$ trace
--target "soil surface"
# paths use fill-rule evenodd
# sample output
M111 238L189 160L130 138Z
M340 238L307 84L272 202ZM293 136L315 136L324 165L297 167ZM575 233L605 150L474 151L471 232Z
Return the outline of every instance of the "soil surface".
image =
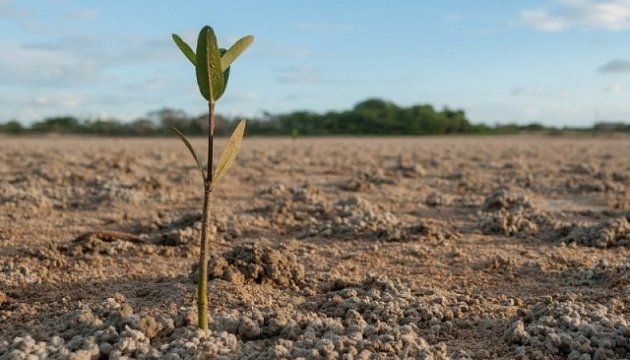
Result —
M211 258L209 264L210 330L197 331L195 298L202 197L202 181L186 148L177 139L29 138L0 137L0 359L60 358L65 359L295 359L630 359L630 138L621 136L593 137L468 137L271 139L247 138L233 168L219 185L213 198ZM204 139L193 140L200 154L205 154Z

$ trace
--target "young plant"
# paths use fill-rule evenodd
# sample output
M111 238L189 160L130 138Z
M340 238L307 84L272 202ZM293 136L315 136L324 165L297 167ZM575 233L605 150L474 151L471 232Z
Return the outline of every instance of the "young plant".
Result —
M218 181L226 172L232 164L238 152L243 137L245 126L245 120L241 121L235 128L222 153L215 168L213 169L214 122L215 103L223 94L226 88L232 62L250 46L254 39L251 35L242 38L232 45L229 49L219 48L214 30L209 26L204 26L200 31L197 41L196 52L176 34L172 34L173 41L195 68L196 77L199 90L204 99L208 102L208 136L207 165L205 169L187 137L177 129L171 128L185 144L195 161L203 179L204 189L204 195L199 274L197 294L198 316L198 326L202 329L207 329L208 318L207 279L207 273L211 198Z

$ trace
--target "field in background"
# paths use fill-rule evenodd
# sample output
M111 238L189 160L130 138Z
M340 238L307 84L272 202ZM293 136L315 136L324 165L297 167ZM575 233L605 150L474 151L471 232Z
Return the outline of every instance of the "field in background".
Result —
M588 354L595 358L630 358L630 136L590 137L499 136L372 138L247 138L230 175L216 191L212 215L216 237L211 247L210 334L195 332L193 265L198 257L201 181L185 147L175 138L164 139L43 137L0 138L0 359L27 353L55 355L85 352L86 356L192 356L195 352L228 358L332 358L348 354L360 359L376 353L413 358L534 358L557 359ZM100 230L121 231L138 237L110 236ZM203 155L205 140L195 138L193 143Z

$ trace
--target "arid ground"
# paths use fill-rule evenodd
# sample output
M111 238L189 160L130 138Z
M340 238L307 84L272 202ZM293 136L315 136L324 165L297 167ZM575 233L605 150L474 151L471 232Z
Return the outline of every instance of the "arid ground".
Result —
M195 264L198 256L202 181L185 147L177 139L29 138L0 137L0 359L70 358L77 359L169 358L283 359L630 359L630 136L568 136L369 138L246 138L238 160L215 192L212 209L213 233L210 267L210 331L196 331ZM199 153L205 153L204 139L194 140Z

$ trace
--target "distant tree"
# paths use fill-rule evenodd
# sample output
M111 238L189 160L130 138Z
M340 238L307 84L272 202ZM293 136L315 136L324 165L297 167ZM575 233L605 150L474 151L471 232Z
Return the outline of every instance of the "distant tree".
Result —
M230 135L232 131L237 124L237 121L233 121L224 116L218 115L218 113L215 117L215 134L218 136L226 136ZM196 134L202 135L207 133L207 121L203 122L199 122L194 125L198 126L194 129Z
M16 120L11 120L4 124L0 124L0 132L4 132L10 134L19 134L24 133L26 129L23 127L21 123Z
M367 114L382 115L393 109L396 109L397 107L394 103L390 102L380 99L374 98L369 99L365 100L358 103L354 106L353 110L357 112Z
M428 104L422 104L405 107L399 106L392 102L376 98L371 98L358 103L348 110L319 113L303 110L280 114L273 114L263 111L261 116L248 119L248 135L277 135L290 136L296 131L300 136L347 135L419 135L442 134L515 134L523 132L565 133L607 132L630 131L630 124L621 121L613 122L600 122L589 128L555 128L536 123L521 125L514 123L501 123L490 126L483 124L471 124L463 110L446 107L439 110ZM175 127L190 135L200 136L208 132L207 113L192 117L181 110L164 108L159 110L150 112L147 116L129 123L121 122L115 119L87 120L80 121L73 116L51 117L35 123L30 127L24 127L16 120L0 125L0 132L11 133L31 132L82 133L110 135L125 135L146 136L170 134L170 128ZM240 119L215 115L215 133L218 137L227 135Z
M190 133L192 125L189 117L184 111L166 108L151 112L148 115L149 119L152 119L159 127L165 133L170 131L169 129L173 127L179 129L185 133Z
M39 122L34 123L31 127L31 130L35 132L46 133L80 133L82 129L81 125L78 119L72 116L63 116L59 117L55 117L47 118Z
M463 133L470 132L471 128L471 125L467 119L463 110L452 110L447 107L445 107L442 112L446 119L448 124L446 130L447 133Z
M538 123L532 123L519 127L523 130L530 131L541 131L547 129L542 124Z
M630 131L630 124L626 124L622 122L599 122L599 123L594 124L593 129L597 131L607 132L614 131Z
M133 121L128 127L129 130L132 135L136 135L143 136L152 135L156 133L156 128L154 123L150 120L146 118L141 118Z
M495 131L501 134L515 134L519 132L520 131L520 127L516 124L512 123L507 123L509 124L497 124L495 127Z
M128 129L119 121L115 119L100 119L88 124L86 131L87 133L103 135L129 135Z

